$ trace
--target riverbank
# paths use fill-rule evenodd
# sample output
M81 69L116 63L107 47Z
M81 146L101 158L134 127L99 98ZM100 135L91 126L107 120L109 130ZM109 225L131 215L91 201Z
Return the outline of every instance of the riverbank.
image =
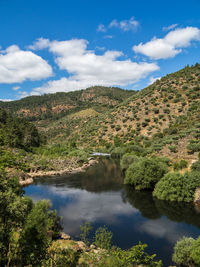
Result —
M41 170L36 168L30 172L24 174L24 173L20 175L20 185L22 186L26 186L31 184L34 182L34 178L52 176L52 177L55 176L68 175L82 172L86 171L87 168L94 165L98 163L98 160L93 158L89 158L88 160L89 161L82 164L84 165L80 166L79 166L78 162L73 162L73 164L69 164L69 162L67 167L66 167L61 164L59 165L63 166L59 169L53 170Z

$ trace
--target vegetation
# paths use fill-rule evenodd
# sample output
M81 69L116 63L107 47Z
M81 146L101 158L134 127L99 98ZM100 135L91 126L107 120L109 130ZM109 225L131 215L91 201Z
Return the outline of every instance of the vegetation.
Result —
M168 169L167 165L157 158L147 158L145 157L138 160L130 165L126 172L125 181L124 179L125 184L130 184L134 186L137 190L147 189L151 189L152 190L157 182L167 173Z
M52 240L57 237L60 230L59 218L57 217L56 212L49 209L50 205L48 201L41 201L34 204L30 198L24 197L23 192L19 185L18 179L14 178L7 178L5 173L0 175L0 233L0 266L13 266L20 265L25 266L31 264L34 266L38 265L45 256L46 250Z
M174 248L174 253L172 257L172 260L177 264L180 266L188 266L190 267L195 266L199 266L200 264L200 237L199 237L196 239L185 237L178 241L177 242Z
M174 213L179 213L180 202L193 202L195 189L200 185L200 114L200 97L199 88L200 66L198 63L192 67L187 66L178 72L167 75L160 80L138 92L126 91L119 88L109 88L96 86L84 90L67 93L60 93L28 97L21 100L5 103L0 101L0 207L0 266L76 266L81 263L83 267L92 262L94 266L133 266L133 264L142 264L146 266L161 266L161 262L155 260L155 255L150 256L144 250L146 245L139 244L125 251L111 246L112 233L105 228L100 228L96 231L93 244L100 248L98 256L94 252L86 253L74 250L75 241L71 241L71 246L66 249L68 243L57 240L60 230L60 218L51 210L49 201L42 201L34 203L28 198L24 197L23 191L19 186L18 179L9 177L4 171L14 169L22 171L37 170L52 170L59 169L69 163L75 166L79 166L88 161L89 153L96 149L103 152L109 152L113 158L120 159L120 165L125 174L124 183L132 185L138 190L149 190L153 191L153 198L142 209L142 213L155 219L160 216L158 210L162 210L162 200L175 202ZM173 261L180 266L200 266L200 239L184 238L176 243L174 250ZM88 246L92 241L86 237L91 229L90 223L82 227L82 239ZM143 200L137 201L137 191L134 191L135 196L134 200L140 207ZM133 193L133 187L126 192L126 199ZM170 218L176 215L167 213ZM18 117L11 115L14 112ZM24 117L33 123L27 122Z
M200 182L200 173L198 172L188 172L184 174L176 173L169 173L164 176L156 185L154 190L153 195L162 200L177 201L179 201L192 202L194 198L194 193L196 188L199 186Z
M38 147L41 143L41 138L36 127L32 124L23 119L21 119L14 117L1 108L0 110L0 146L8 146L14 148L24 148L22 149L28 150L32 148L33 147Z

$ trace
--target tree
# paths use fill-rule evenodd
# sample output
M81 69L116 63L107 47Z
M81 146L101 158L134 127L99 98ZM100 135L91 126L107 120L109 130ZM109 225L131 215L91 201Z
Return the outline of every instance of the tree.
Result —
M131 164L129 168L127 169L124 182L126 184L130 184L134 186L137 190L149 189L153 189L156 183L168 172L168 168L166 164L158 158L154 157L155 158L149 158L145 157Z

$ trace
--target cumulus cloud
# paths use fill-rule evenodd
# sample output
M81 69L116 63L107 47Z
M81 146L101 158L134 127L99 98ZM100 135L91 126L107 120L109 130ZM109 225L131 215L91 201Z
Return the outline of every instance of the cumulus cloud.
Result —
M138 45L133 46L133 48L134 52L139 53L140 53L151 58L152 59L162 59L171 58L182 52L182 48L184 48L190 46L192 41L200 41L200 29L199 29L195 27L188 27L184 28L176 29L170 32L163 38L157 38L155 37L150 41L146 43L145 44L141 43Z
M20 83L26 80L39 80L45 78L46 78L52 75L52 69L50 65L43 59L39 56L30 51L27 51L21 50L17 45L13 45L9 47L6 50L0 51L0 83L5 83L9 84L16 83Z
M51 42L47 39L40 37L42 38L38 38L33 44L33 45L28 46L29 49L34 50L39 50L43 49L48 48L48 47L50 43Z
M66 70L69 76L70 77L63 77L59 80L50 81L42 86L34 89L32 94L51 93L61 91L67 92L86 88L90 86L98 85L107 86L124 86L135 83L150 73L159 69L156 63L148 63L144 62L138 63L134 62L129 59L123 60L118 59L123 56L123 53L119 51L107 51L102 55L96 55L95 52L87 49L88 42L83 39L74 39L66 41L53 41L49 43L49 51L54 54L56 63L61 70Z
M106 26L103 24L99 24L97 30L99 32L106 32L108 29L113 28L117 28L123 31L128 32L126 31L131 31L136 32L140 24L139 23L134 17L132 17L128 20L123 20L119 21L116 19L112 20L109 24L110 25Z
M169 31L176 28L178 25L179 24L173 24L166 27L163 27L162 30L165 31Z
M133 32L137 31L137 30L139 26L139 22L133 17L132 16L129 20L125 20L119 21L115 19L116 20L111 21L111 22L108 27L111 28L118 28L124 31L135 31Z

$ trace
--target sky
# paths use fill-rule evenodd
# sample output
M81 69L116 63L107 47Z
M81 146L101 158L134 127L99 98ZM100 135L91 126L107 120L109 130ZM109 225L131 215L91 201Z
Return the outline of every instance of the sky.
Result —
M84 89L94 85L113 86L131 90L139 90L147 86L164 75L177 71L187 65L191 65L200 62L200 0L194 0L173 0L164 1L102 0L41 0L0 0L0 100L8 101L20 99L27 96L59 92L66 92Z

